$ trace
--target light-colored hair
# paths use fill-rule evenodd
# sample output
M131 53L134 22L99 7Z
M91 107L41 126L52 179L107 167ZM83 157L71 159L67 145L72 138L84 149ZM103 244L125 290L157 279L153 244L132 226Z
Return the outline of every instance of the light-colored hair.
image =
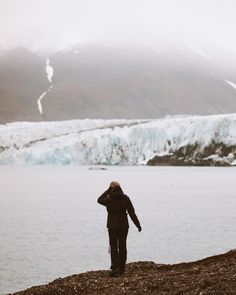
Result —
M116 181L112 181L110 184L110 185L112 188L116 187L120 187L120 184Z

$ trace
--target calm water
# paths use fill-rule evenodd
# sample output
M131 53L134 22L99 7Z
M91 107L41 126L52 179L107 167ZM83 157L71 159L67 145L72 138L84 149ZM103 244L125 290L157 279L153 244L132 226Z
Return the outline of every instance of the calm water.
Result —
M236 247L236 183L235 179L236 168L213 168L167 167L109 167L105 170L90 170L86 167L0 167L1 186L0 195L0 294L18 291L34 285L46 283L57 278L89 270L104 269L109 268L108 240L106 226L106 210L96 202L97 198L108 186L111 180L118 180L123 186L125 193L129 195L134 205L144 231L139 234L131 220L128 241L128 262L140 260L151 260L160 263L172 263L195 260L208 256L224 252Z

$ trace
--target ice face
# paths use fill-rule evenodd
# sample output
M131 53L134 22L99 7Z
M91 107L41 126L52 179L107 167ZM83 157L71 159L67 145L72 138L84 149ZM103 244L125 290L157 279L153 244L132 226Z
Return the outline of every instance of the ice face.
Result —
M22 123L14 123L0 126L0 164L39 164L62 165L70 164L87 165L145 165L150 160L156 157L172 156L179 157L180 160L187 157L190 164L194 164L199 157L213 164L222 161L228 165L235 164L236 144L236 114L228 115L202 116L180 117L171 117L153 120L77 120L60 122Z

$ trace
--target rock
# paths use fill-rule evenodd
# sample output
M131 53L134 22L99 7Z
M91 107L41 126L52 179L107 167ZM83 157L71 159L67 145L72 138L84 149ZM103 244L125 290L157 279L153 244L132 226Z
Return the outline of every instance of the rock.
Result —
M206 146L202 149L200 144L188 145L184 146L172 151L172 154L162 155L156 155L151 159L147 161L147 165L152 166L213 166L230 166L234 162L236 155L236 145L226 146L223 142L217 143L213 140Z

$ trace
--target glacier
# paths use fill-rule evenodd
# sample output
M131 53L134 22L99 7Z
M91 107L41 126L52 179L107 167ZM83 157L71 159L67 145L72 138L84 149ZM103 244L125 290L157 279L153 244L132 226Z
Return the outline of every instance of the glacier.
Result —
M221 115L201 116L177 116L158 119L129 120L121 119L104 120L100 119L94 120L90 119L52 122L17 122L0 125L0 165L7 165L80 165L165 165L228 166L236 165L236 114L225 114Z

